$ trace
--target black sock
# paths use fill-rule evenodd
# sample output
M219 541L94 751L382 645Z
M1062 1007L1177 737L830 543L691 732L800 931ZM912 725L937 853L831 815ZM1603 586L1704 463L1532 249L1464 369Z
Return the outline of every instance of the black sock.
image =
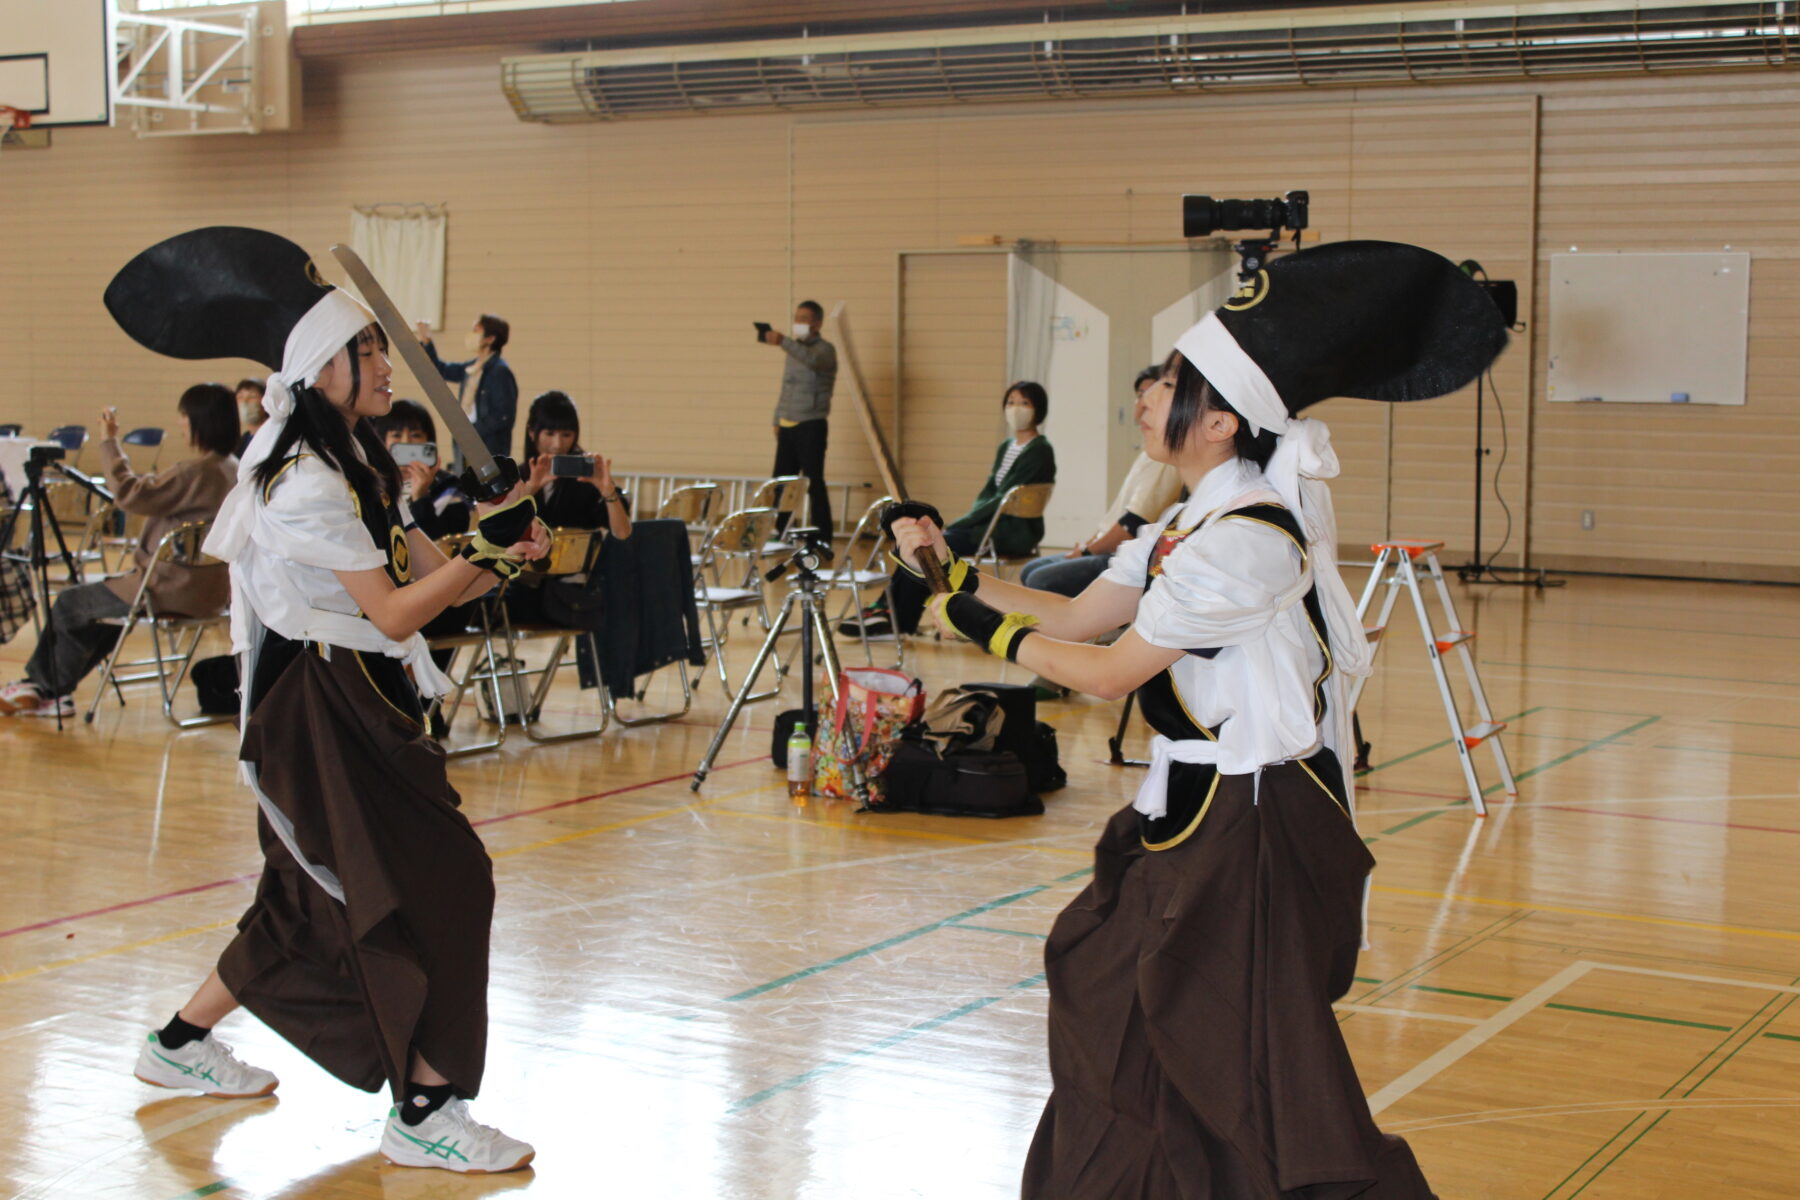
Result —
M165 1027L158 1032L158 1041L166 1049L177 1050L192 1042L204 1039L211 1033L209 1028L196 1025L186 1021L177 1013Z
M409 1080L406 1085L405 1099L400 1108L400 1114L403 1124L410 1127L416 1126L454 1097L454 1089L452 1084L431 1085Z

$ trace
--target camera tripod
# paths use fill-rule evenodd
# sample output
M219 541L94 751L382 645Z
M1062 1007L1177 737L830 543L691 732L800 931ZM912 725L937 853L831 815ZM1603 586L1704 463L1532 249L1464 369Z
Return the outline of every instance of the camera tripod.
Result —
M44 486L43 471L62 455L61 448L33 447L24 463L26 486L15 499L15 505L0 527L0 547L8 547L1 556L8 566L23 566L31 597L33 625L40 645L53 649L57 632L50 618L51 594L48 570L52 561L47 544L47 535L54 538L57 554L69 573L71 584L81 583L80 565L67 543ZM30 515L25 545L21 550L12 551L18 520L28 510ZM83 477L69 476L96 494L105 494ZM57 708L57 728L62 729L61 707Z
M753 698L756 682L770 658L776 655L779 640L786 633L796 608L800 610L802 717L812 737L817 737L813 665L815 637L829 674L834 698L841 666L819 593L822 582L818 573L822 563L816 549L804 537L810 531L794 530L789 533L800 542L787 560L764 577L771 581L781 576L792 564L796 578L729 708L693 776L690 791L699 791L743 706ZM782 663L777 662L777 678L785 673Z

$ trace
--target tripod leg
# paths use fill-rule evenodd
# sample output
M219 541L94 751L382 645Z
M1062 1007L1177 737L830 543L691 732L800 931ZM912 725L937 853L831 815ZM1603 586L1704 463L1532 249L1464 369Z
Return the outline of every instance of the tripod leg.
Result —
M713 764L740 711L751 696L760 673L775 650L780 637L788 622L799 593L791 591L783 602L778 619L774 623L747 672L744 682L732 702L694 774L689 790L697 792L710 772Z

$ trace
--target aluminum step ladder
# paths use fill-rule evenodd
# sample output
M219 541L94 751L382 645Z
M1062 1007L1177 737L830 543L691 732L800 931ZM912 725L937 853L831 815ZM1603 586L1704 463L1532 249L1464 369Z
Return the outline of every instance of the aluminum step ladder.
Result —
M1479 817L1488 814L1471 752L1485 741L1490 746L1506 795L1516 797L1517 788L1500 736L1506 725L1494 719L1469 647L1476 634L1462 628L1437 555L1444 543L1409 539L1397 539L1372 545L1377 560L1356 607L1374 652L1378 654L1402 587L1410 593L1474 810ZM1464 727L1442 656L1453 649L1458 653L1480 722ZM1420 584L1421 574L1432 581L1441 604L1446 630L1442 637L1435 631ZM1377 590L1386 589L1377 619L1370 625L1367 614ZM1353 712L1368 676L1357 678L1351 691L1350 706Z

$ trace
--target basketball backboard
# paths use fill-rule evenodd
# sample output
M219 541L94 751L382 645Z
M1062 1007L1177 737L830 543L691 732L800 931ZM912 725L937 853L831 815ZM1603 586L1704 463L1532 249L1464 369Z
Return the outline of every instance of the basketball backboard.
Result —
M107 0L0 0L0 103L30 112L32 127L110 124L111 118L109 76L112 57Z

